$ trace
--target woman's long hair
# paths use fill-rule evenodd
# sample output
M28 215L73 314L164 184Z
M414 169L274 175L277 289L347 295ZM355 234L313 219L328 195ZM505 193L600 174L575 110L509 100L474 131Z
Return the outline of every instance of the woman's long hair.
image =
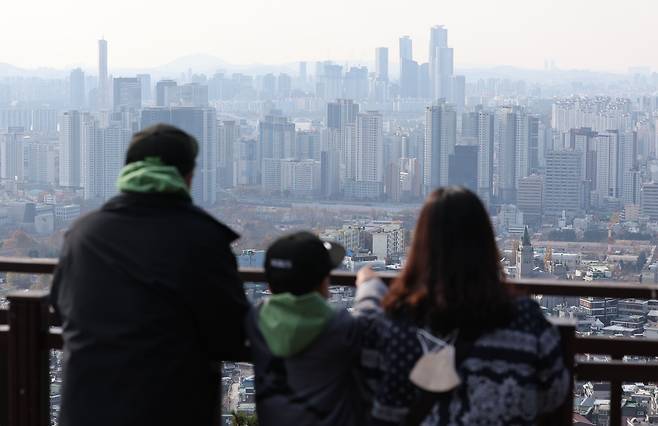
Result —
M406 264L402 273L393 283L383 302L384 309L393 316L400 315L410 316L414 322L432 327L436 331L449 331L457 327L465 332L478 333L502 324L509 319L512 297L505 282L493 230L487 211L477 196L467 189L459 187L439 188L430 195L421 211Z

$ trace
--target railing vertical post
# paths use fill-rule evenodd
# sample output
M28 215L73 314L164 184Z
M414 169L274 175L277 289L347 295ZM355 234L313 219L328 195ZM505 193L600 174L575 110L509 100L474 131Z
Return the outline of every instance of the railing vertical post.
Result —
M572 324L563 324L557 329L559 329L561 337L565 366L571 372L570 377L570 382L569 391L562 405L559 410L559 425L569 425L573 423L574 404L574 400L573 396L574 392L574 374L575 356L576 356L574 344L575 338L575 326Z
M616 379L610 381L610 415L609 426L619 426L622 424L621 422L622 387L622 382ZM615 360L622 360L623 357L613 356L612 359Z
M9 381L8 374L9 370L7 348L6 344L8 330L6 325L3 325L1 331L3 338L3 344L0 345L0 426L8 426L8 410L9 388Z
M10 304L9 309L9 325L8 348L9 370L9 426L49 426L49 352L47 344L49 309L47 292L32 292L9 294L8 299Z

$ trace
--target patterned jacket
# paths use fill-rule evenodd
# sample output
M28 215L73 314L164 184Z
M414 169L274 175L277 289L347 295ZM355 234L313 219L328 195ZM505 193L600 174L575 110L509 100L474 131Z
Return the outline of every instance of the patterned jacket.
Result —
M558 330L548 322L537 304L530 299L522 298L515 302L515 314L508 325L482 335L469 345L463 356L458 356L457 370L462 382L461 386L452 391L436 395L436 402L422 424L455 426L460 425L534 425L541 414L552 411L561 405L569 390L570 374L564 365ZM417 335L417 328L409 321L387 318L380 320L378 332L371 334L371 340L362 354L362 363L366 370L374 393L371 424L377 426L402 424L412 404L418 401L420 392L408 379L410 372L423 353Z

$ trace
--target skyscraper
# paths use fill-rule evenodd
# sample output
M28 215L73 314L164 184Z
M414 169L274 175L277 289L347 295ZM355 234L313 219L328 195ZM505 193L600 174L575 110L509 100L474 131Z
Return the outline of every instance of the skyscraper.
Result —
M201 107L208 107L208 86L197 83L188 83L178 87L180 106Z
M151 74L137 74L136 78L140 80L141 93L141 97L142 103L146 103L152 101Z
M418 70L418 97L424 99L432 99L432 87L430 73L430 63L424 63L419 65Z
M431 89L431 96L434 101L443 98L449 101L451 79L453 74L453 54L452 49L448 48L448 33L446 28L441 25L430 28L429 63L429 73Z
M463 186L474 192L478 190L478 155L479 147L476 145L456 145L453 153L449 159L449 173L448 184L451 185Z
M388 63L388 47L377 47L376 50L376 77L378 81L385 82L389 82Z
M380 47L375 49L375 72L374 77L371 81L370 94L372 100L376 102L383 102L387 100L388 96L388 85L389 81L388 64L388 48L384 47Z
M105 39L98 40L99 64L99 72L98 76L99 80L98 85L98 105L101 110L109 108L110 104L109 99L110 90L108 76L108 45Z
M494 158L494 116L491 112L481 111L477 115L477 139L479 148L478 157L478 194L485 204L490 207L493 197Z
M24 129L21 127L9 127L5 134L0 135L0 177L4 179L20 181L24 181L24 156L25 146Z
M240 127L232 120L224 120L219 126L218 132L219 150L218 155L219 167L218 174L220 187L225 188L229 188L235 186L237 182L237 165L239 150L238 144Z
M115 78L113 81L113 98L114 110L118 111L122 109L133 109L137 110L141 108L142 104L142 92L140 78Z
M133 130L130 122L124 121L121 113L114 113L109 118L109 123L103 124L90 114L81 114L81 184L84 198L88 200L107 200L117 193L116 182L124 162L125 155Z
M295 133L295 124L289 121L288 117L283 116L277 111L272 111L270 114L266 115L264 119L259 122L259 138L261 154L263 159L277 159L290 158L294 157Z
M80 120L80 143L81 149L80 156L81 160L80 167L80 185L83 189L83 196L85 200L90 200L94 199L103 200L104 169L103 162L103 147L104 143L99 123L91 114L83 113Z
M464 110L465 106L465 91L466 83L464 75L457 75L452 78L451 85L451 92L450 101L455 105L456 109L460 112Z
M177 103L178 99L177 88L178 90L177 82L173 80L161 80L156 83L156 106L169 106L173 103Z
M81 68L77 68L72 70L70 74L70 107L74 109L80 109L84 108L86 95L85 88L85 77L84 73Z
M59 180L60 186L67 187L80 187L81 145L81 113L75 110L71 110L63 113L61 124L60 137L60 164L59 171L60 175Z
M383 117L378 111L369 111L367 112L358 114L356 124L356 181L361 182L375 183L379 184L379 193L381 193L381 185L383 185L384 172L383 155Z
M570 151L551 151L546 156L546 173L544 185L544 213L548 215L557 216L561 215L563 211L568 215L572 216L582 212L583 189L582 174L582 153Z
M408 36L404 36L399 39L400 60L413 60L412 39Z
M514 204L516 200L516 192L518 185L518 180L530 175L528 117L524 110L514 107L502 107L496 111L495 134L495 142L497 149L496 180L497 184L496 193L500 202Z
M344 89L345 97L349 99L360 100L366 99L368 96L369 85L368 78L368 71L367 67L352 67L345 73L344 82Z
M544 180L542 175L534 174L521 179L520 178L517 199L517 207L523 214L524 220L524 224L532 227L537 228L541 225L541 220L543 212L543 194Z
M444 103L426 108L426 115L424 153L424 184L425 192L428 193L438 187L448 185L449 179L449 164L450 156L454 154L454 150L456 143L456 113L451 105Z
M638 161L638 141L637 132L632 131L621 132L619 136L620 142L620 162L619 166L620 180L619 184L620 192L620 196L624 205L639 204L640 186L640 173Z
M342 66L329 63L325 63L323 68L323 73L320 78L319 84L322 91L318 95L328 100L341 98L343 93L343 71Z
M327 134L328 142L323 150L328 151L334 151L338 152L340 164L344 165L345 173L345 177L352 180L356 179L356 153L357 147L355 141L355 125L359 111L359 105L350 99L339 99L335 102L331 102L327 104Z
M419 68L417 62L413 61L412 41L408 36L404 36L399 39L400 47L400 56L399 60L400 66L400 96L403 98L414 98L418 96L419 82L418 84Z
M596 165L596 175L595 196L592 201L597 205L601 205L607 198L618 198L620 189L619 180L619 164L620 144L618 132L611 131L604 134L598 134L595 139Z

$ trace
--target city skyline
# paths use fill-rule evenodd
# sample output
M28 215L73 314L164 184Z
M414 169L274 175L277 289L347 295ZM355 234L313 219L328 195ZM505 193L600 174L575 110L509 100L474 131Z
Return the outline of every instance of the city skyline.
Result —
M130 3L120 0L111 8L104 8L102 13L81 15L74 13L68 18L55 19L63 9L82 10L89 5L78 0L70 0L64 3L38 5L39 14L34 14L34 2L14 3L6 12L7 24L0 28L0 42L4 43L1 62L24 68L50 67L62 69L78 66L92 68L96 55L94 41L103 37L110 41L109 69L157 67L189 54L213 55L233 65L261 64L276 65L293 63L300 60L371 61L375 47L389 47L392 64L399 57L398 38L408 34L414 41L418 62L427 62L428 28L438 23L445 25L450 31L449 45L459 50L454 59L456 67L482 67L503 65L540 70L547 59L563 69L586 69L621 72L635 66L647 66L658 70L658 59L653 59L651 47L658 42L658 36L646 30L658 9L658 5L648 0L632 0L634 20L619 20L618 4L609 0L594 2L568 2L564 0L532 5L516 0L502 4L479 1L465 5L450 1L446 4L420 0L405 3L404 11L397 4L380 4L370 0L354 3L338 0L329 8L314 8L298 0L279 2L263 0L246 4L228 4L216 9L195 0L186 3L186 8L156 8L153 2ZM176 31L171 31L171 26L152 24L176 19ZM30 21L32 30L26 33L22 26ZM379 19L364 20L363 16L375 16Z

